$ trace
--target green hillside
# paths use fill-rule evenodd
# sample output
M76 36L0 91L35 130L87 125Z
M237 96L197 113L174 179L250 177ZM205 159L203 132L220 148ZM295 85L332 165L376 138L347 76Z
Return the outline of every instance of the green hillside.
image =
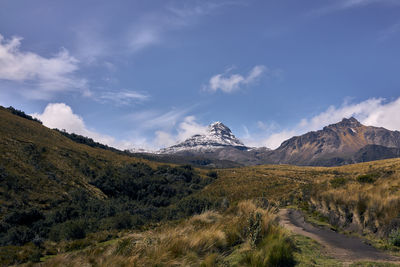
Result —
M202 174L188 165L180 166L171 166L129 156L103 149L92 147L74 142L57 131L46 128L38 122L13 114L6 109L0 107L0 246L20 246L31 242L40 244L47 240L71 240L84 237L91 232L137 228L162 220L178 219L201 211L212 204L192 195L214 180L216 176ZM10 256L9 263L24 262L14 257ZM0 257L13 254L8 252Z

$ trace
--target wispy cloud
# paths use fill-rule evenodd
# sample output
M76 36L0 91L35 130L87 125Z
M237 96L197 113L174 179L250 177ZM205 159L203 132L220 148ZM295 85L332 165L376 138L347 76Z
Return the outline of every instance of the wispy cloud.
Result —
M87 63L91 63L108 58L116 54L125 53L136 54L146 49L163 43L169 34L178 30L193 26L200 21L202 17L212 14L226 6L235 5L244 5L246 1L232 0L223 1L209 0L202 1L164 1L165 4L157 9L150 12L145 12L138 16L132 16L131 20L127 22L125 26L120 29L115 29L111 38L101 32L106 32L107 24L97 21L96 23L88 22L84 25L80 24L75 31L76 33L76 50L79 58Z
M133 113L125 117L129 120L140 125L140 128L144 130L152 129L159 130L170 130L174 127L187 115L191 108L179 108L181 109L174 108L169 111L165 112L154 110L149 110L138 112Z
M138 148L143 148L152 150L156 150L162 148L173 145L190 137L196 134L201 134L205 132L208 127L198 122L196 117L190 114L194 107L189 108L179 108L181 109L174 108L167 112L163 112L155 110L147 110L131 114L125 118L138 126L134 134L142 142L134 144ZM152 138L149 133L155 133Z
M386 5L392 6L395 5L400 5L400 1L396 0L340 0L338 1L332 1L335 3L324 5L324 6L314 10L312 10L311 15L322 15L337 11L345 10L354 8L358 8L368 6L373 4Z
M400 33L400 22L398 22L392 25L388 28L381 32L381 33L379 37L379 41L384 42L392 38L399 33Z
M184 19L191 18L198 16L208 15L223 7L227 6L238 5L244 5L248 4L244 1L183 1L181 6L175 5L171 5L167 6L168 11L169 10L177 16Z
M108 55L112 52L112 44L113 40L109 38L103 38L102 33L102 29L101 24L97 23L90 22L86 22L86 24L80 22L79 27L74 28L75 38L75 44L74 51L77 56L84 64L90 64L97 63L98 58L102 58Z
M121 91L114 91L100 92L96 98L98 100L101 102L112 102L118 105L127 105L129 104L142 102L149 99L150 97L149 95L143 92L134 91L130 90L123 90Z
M193 25L197 20L203 16L211 14L216 10L224 6L237 4L237 1L225 1L221 2L213 1L184 1L182 5L173 4L169 3L160 11L153 13L145 14L131 25L126 34L128 47L133 54L146 48L163 42L165 35L171 32Z
M78 60L71 56L66 49L61 49L61 51L53 56L47 58L32 52L22 51L20 48L22 37L13 37L7 40L0 34L0 80L19 83L24 89L20 89L24 91L23 95L30 98L51 98L55 92L78 90L88 94L87 81L76 76L76 72L78 69Z
M228 69L228 73L218 74L211 77L207 85L203 87L203 90L207 90L213 92L220 90L226 93L231 93L237 91L241 89L245 86L247 86L257 81L258 78L264 73L268 72L268 70L265 66L261 65L256 65L258 66L253 67L250 72L246 75L236 74L230 74Z
M258 138L248 141L261 146L266 146L270 148L276 148L285 140L293 136L300 135L310 131L320 130L327 125L341 121L344 118L348 118L353 116L358 119L362 123L366 125L382 127L392 130L400 130L400 117L396 114L400 114L400 98L392 101L388 101L382 98L373 98L357 103L348 103L347 101L340 107L331 106L323 112L311 118L305 118L299 121L295 126L284 129L272 131L265 131L264 137L262 135L257 135Z

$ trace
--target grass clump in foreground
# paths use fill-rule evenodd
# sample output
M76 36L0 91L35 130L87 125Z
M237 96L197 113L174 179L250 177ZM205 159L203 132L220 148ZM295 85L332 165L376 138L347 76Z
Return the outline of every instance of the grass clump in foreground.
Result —
M295 266L294 256L295 246L285 231L276 224L275 215L271 209L263 209L250 200L240 202L223 213L215 211L207 211L175 224L164 224L154 229L127 234L115 242L111 242L106 245L95 245L82 250L56 256L44 262L41 266L60 266L64 265L73 266L91 265L96 266Z

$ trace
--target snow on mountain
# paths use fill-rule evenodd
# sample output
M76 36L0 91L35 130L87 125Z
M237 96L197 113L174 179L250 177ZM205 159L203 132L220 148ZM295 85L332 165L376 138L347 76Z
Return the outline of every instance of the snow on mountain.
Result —
M206 133L202 135L198 134L193 136L178 144L167 148L162 149L158 152L161 154L170 154L187 151L206 152L211 152L217 149L225 147L233 147L241 150L245 150L249 149L238 139L235 136L227 126L220 122L215 122L208 126L208 129Z
M132 148L128 150L131 153L144 153L149 154L156 153L156 151L148 149L140 148Z

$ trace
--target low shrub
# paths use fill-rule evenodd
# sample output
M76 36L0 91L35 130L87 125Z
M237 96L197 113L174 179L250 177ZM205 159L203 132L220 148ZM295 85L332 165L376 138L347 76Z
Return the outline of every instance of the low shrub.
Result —
M358 182L363 183L374 183L377 179L379 176L378 174L374 173L370 173L368 174L360 175L356 178Z
M266 266L279 266L286 267L295 266L296 262L295 262L293 253L294 251L294 246L290 239L286 239L280 240L273 245L269 252L266 262Z
M399 247L400 247L400 228L398 229L396 229L392 230L392 231L389 236L389 242L393 245Z
M330 181L331 186L334 188L338 188L345 185L348 181L349 180L343 177L336 177L331 180Z

